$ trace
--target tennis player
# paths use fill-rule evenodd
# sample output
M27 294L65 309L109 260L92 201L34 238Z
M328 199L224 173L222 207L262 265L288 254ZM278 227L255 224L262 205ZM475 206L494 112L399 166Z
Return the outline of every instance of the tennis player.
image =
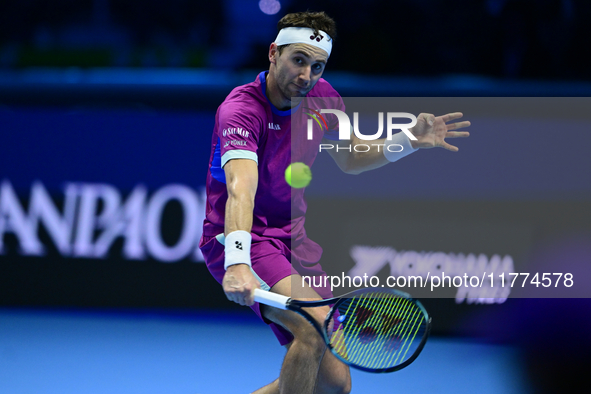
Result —
M329 289L305 287L295 294L291 283L302 283L300 274L326 275L319 264L322 248L307 237L302 223L306 208L303 191L294 193L284 178L284 172L292 161L291 146L291 114L299 110L299 106L292 107L292 98L340 97L328 82L321 78L329 58L336 33L335 22L324 13L303 12L285 15L278 23L278 35L269 48L270 69L259 74L253 82L235 88L218 108L211 144L211 154L206 184L207 192L206 216L200 246L209 271L220 284L229 300L248 306L270 327L281 344L287 348L279 378L254 393L350 393L351 381L348 367L325 350L324 343L307 321L294 313L254 303L253 293L256 287L299 299L308 300L332 297ZM412 141L402 133L395 134L391 141L382 140L375 143L403 145L403 151L394 153L384 149L355 154L345 150L330 152L342 171L355 174L385 165L421 148L441 147L453 151L459 150L445 142L445 138L464 137L469 133L450 131L459 128L469 126L469 121L446 125L448 121L460 118L463 114L455 113L439 117L429 114L420 114L416 125L411 131L418 140ZM328 307L308 309L310 313L322 323L328 311ZM334 123L325 134L323 140L335 144ZM354 138L342 143L347 145L363 142ZM292 216L292 206L299 206L299 214ZM252 356L238 355L249 363ZM312 164L314 157L309 157L306 164Z

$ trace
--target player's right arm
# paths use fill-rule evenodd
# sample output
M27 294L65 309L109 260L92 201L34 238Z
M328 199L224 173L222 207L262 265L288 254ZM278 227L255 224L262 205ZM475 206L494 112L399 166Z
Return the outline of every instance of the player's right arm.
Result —
M258 183L258 170L256 161L248 159L231 159L224 166L228 197L225 211L226 265L230 257L234 264L227 267L222 283L224 291L228 299L243 305L253 305L254 289L261 286L253 274L250 267L250 239L244 239L249 236L252 226L254 206L254 200ZM240 259L247 260L239 263Z

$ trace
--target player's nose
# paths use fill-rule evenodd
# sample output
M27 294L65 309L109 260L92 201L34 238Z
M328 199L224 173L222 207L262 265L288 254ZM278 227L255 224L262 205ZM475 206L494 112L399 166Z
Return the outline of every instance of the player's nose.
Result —
M308 66L303 68L299 76L299 78L303 87L307 87L311 81L311 68L312 67Z

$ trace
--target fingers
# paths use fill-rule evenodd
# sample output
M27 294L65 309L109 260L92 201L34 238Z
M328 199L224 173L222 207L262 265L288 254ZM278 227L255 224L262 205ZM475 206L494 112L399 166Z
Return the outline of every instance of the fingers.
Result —
M224 276L223 283L223 288L228 300L235 302L241 305L245 305L249 306L254 304L254 289L261 287L258 281L251 272L248 266L241 267L238 265L229 268Z
M242 305L241 301L243 297L242 297L240 293L239 288L235 288L234 286L229 286L231 287L224 286L224 291L228 300L238 303Z
M245 298L245 301L246 305L250 306L254 304L254 290L259 286L253 286L248 294Z
M432 114L422 114L425 121L427 123L431 126L434 124L435 120L435 116Z
M454 120L463 117L463 113L459 112L454 112L456 113L451 113L441 116L442 120L446 123L452 120Z
M250 306L254 304L254 290L260 286L254 286L249 283L237 288L224 289L226 295L229 300L237 303L244 306Z
M447 132L445 138L462 138L469 137L471 133L467 132Z
M441 145L441 147L449 151L454 152L458 152L459 150L459 148L455 146L449 144L445 142L444 141Z
M429 116L428 114L427 121L430 126L434 126L433 125L435 121L435 116L431 114Z
M462 128L468 127L472 124L471 123L470 121L462 121L464 122L459 122L446 125L448 131L450 130L454 130Z
M225 292L228 300L232 301L244 306L251 306L254 302L254 288L250 289L233 289Z
M469 127L472 123L469 121L464 121L462 122L452 123L446 125L447 130L445 138L465 138L470 136L470 132L452 132L451 130L461 129L462 128ZM442 117L445 122L459 118L463 116L463 114L458 112L454 113L448 114ZM455 152L456 152L460 149L444 142L445 145L441 145L446 149Z

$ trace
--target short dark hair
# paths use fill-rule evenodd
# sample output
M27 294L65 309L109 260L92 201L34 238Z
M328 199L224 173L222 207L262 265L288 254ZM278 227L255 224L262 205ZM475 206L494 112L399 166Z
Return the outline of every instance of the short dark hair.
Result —
M282 29L288 27L307 27L313 29L316 34L318 34L320 29L325 32L334 40L337 34L336 29L336 22L324 12L312 12L309 11L305 12L300 12L288 14L286 15L279 21L277 26L278 32ZM283 48L291 44L287 44L277 47L280 55L283 49Z

